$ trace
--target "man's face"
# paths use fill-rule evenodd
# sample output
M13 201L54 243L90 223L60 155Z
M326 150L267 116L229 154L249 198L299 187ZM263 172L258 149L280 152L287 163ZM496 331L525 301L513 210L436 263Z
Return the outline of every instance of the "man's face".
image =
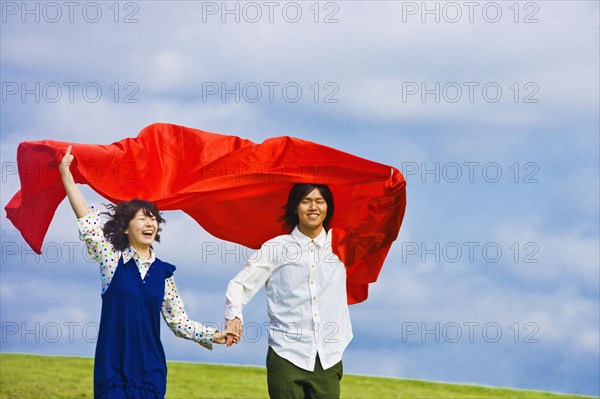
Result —
M301 200L296 209L296 211L299 220L300 230L317 231L319 232L327 215L327 203L317 188L316 188L311 191Z

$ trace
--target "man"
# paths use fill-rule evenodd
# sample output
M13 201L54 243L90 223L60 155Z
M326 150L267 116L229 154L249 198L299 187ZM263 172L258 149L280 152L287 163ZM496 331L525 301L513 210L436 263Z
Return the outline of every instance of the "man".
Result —
M346 293L346 267L332 251L330 224L334 209L333 196L327 186L316 184L296 184L290 191L282 220L291 233L268 240L228 285L225 313L226 329L241 330L243 306L265 285L270 322L267 361L267 375L270 398L339 398L342 373L342 353L352 338L352 332ZM228 347L233 343L228 340Z

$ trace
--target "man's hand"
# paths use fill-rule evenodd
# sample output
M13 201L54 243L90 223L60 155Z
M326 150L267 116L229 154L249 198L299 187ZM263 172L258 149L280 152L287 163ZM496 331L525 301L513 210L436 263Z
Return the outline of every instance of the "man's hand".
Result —
M224 330L226 331L216 331L213 336L213 343L218 344L224 344L230 340L234 343L238 343L240 336L241 335L232 330L228 329ZM228 346L230 346L229 343Z
M232 331L236 334L234 335L228 335L226 341L227 347L231 347L233 343L237 344L242 335L242 324L240 318L236 317L231 320L226 320L225 329L228 331ZM235 335L237 339L234 340Z

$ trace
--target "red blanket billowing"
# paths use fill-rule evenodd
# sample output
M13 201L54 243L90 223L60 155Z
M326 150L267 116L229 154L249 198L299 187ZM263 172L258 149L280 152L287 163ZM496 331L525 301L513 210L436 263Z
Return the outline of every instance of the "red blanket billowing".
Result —
M21 143L18 148L17 157L21 188L6 206L7 217L21 233L24 239L37 253L41 252L43 240L57 207L66 195L57 166L68 145L72 145L75 158L71 168L76 182L88 185L102 196L115 203L136 197L153 201L162 210L183 210L213 236L256 249L265 241L284 232L278 219L282 214L289 190L294 183L303 182L327 184L331 188L335 203L335 212L332 222L334 251L347 266L348 303L364 302L368 294L368 284L376 281L391 244L397 237L405 210L405 180L397 169L357 157L326 146L290 137L270 138L259 144L233 136L222 135L170 124L153 124L143 129L136 138L130 138L108 145L74 144L49 140Z

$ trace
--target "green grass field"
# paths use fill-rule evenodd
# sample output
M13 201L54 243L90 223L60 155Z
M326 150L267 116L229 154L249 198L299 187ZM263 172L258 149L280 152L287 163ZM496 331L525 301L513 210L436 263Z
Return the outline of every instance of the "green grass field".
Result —
M93 359L89 358L59 357L0 353L0 399L15 399L92 398ZM266 387L266 373L263 368L213 365L173 362L168 362L168 387L167 398L268 398ZM342 398L371 398L375 399L392 398L414 399L445 398L465 399L470 398L509 398L524 399L553 398L557 399L584 398L583 396L554 394L541 392L438 383L410 380L344 375L342 382Z

